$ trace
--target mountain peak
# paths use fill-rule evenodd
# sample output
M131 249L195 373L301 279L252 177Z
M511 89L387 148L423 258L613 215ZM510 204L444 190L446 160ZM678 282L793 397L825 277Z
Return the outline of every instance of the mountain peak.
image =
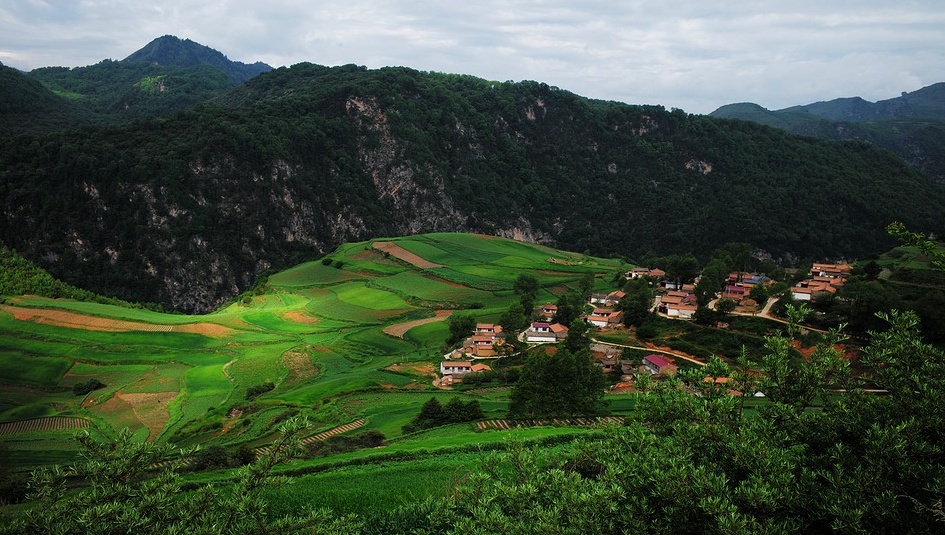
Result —
M216 50L188 39L184 39L171 35L164 35L153 40L144 47L128 56L122 61L129 62L142 62L183 67L193 67L201 65L209 65L224 71L235 83L242 83L259 74L272 70L271 66L261 62L250 64L230 60L223 54Z

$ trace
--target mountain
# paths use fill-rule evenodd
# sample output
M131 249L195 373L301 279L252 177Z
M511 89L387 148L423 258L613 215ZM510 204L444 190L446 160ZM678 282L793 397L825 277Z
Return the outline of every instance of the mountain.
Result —
M794 106L780 110L768 110L754 103L739 103L722 106L711 113L711 117L746 120L785 130L792 133L834 140L853 140L864 141L889 150L934 180L945 182L945 83L937 83L909 93L904 92L901 96L876 102L870 102L858 97L844 98L804 105Z
M73 68L59 67L37 68L26 74L0 66L0 126L7 132L52 131L80 126L117 124L167 115L209 102L256 75L271 70L268 65L257 63L250 65L228 60L222 53L200 44L170 36L165 36L155 40L122 61L104 60L94 65Z
M234 83L240 84L262 73L272 70L271 66L261 62L250 64L230 60L220 52L206 46L187 39L181 39L175 36L165 35L152 41L144 47L125 58L122 62L141 62L167 66L192 67L207 65L214 67L226 73Z
M907 118L914 119L922 119L945 120L945 82L940 82L920 89L911 93L903 92L901 96L873 103L858 97L834 99L834 100L786 108L775 113L788 113L797 112L804 113L832 121L844 121L857 122Z
M406 68L328 67L303 63L262 74L201 105L154 119L0 138L0 240L66 282L127 300L156 302L180 311L206 311L252 285L258 274L319 256L342 242L431 231L469 231L520 238L599 255L640 256L694 252L704 259L725 242L750 242L759 252L794 264L800 260L860 256L887 249L892 242L882 229L894 219L921 230L945 233L945 190L890 154L864 143L826 142L747 122L692 115L676 110L591 100L539 82L501 83L460 75L420 72Z

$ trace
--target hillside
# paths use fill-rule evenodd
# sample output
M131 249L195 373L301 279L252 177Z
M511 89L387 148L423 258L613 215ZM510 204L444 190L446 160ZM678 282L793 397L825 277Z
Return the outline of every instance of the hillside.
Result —
M364 430L378 430L391 439L399 436L422 402L434 395L445 400L449 393L432 386L434 368L440 361L448 331L445 320L450 313L470 313L479 321L495 321L514 298L511 287L518 276L526 273L540 279L539 302L556 299L558 294L577 288L584 273L599 275L597 286L608 289L614 273L629 269L626 264L499 238L460 234L434 234L345 244L324 261L305 263L271 276L263 285L232 304L204 316L166 314L99 303L12 294L0 301L0 432L18 464L29 465L61 460L73 453L62 442L71 435L70 425L83 425L108 435L128 426L138 438L181 445L265 445L279 416L291 410L310 416L317 428L328 428L365 418ZM504 417L508 392L463 393L464 398L479 400L490 417ZM33 421L37 428L25 434L7 434L8 422ZM74 386L94 379L105 385L87 395L75 395ZM423 268L401 260L389 252L394 244L414 256ZM272 382L262 395L249 396L247 390ZM10 291L24 291L22 286L3 286ZM473 436L472 428L459 432Z
M870 102L858 97L846 98L789 107L781 110L768 110L754 103L728 104L710 113L712 117L746 120L782 129L791 133L833 140L851 140L864 141L892 152L934 180L945 181L945 121L945 83L937 83L897 97L876 102Z
M157 302L177 311L205 311L252 286L258 274L318 256L344 242L429 231L472 231L520 238L600 255L639 258L645 254L695 253L704 258L725 242L744 242L790 265L801 259L855 257L885 249L891 244L883 229L891 220L902 219L909 227L942 233L945 190L887 153L861 143L833 143L792 136L775 129L645 106L590 100L538 82L497 83L468 76L420 72L405 68L325 67L311 64L275 69L222 93L223 73L210 67L162 67L145 63L105 62L89 68L89 88L79 90L74 72L47 68L32 75L98 110L143 110L138 122L0 138L0 240L69 283L127 300ZM95 84L126 76L142 100L95 101ZM152 76L142 86L139 69L210 69L217 78L200 78L198 71ZM207 93L186 89L185 79L202 80ZM165 106L179 86L179 105Z

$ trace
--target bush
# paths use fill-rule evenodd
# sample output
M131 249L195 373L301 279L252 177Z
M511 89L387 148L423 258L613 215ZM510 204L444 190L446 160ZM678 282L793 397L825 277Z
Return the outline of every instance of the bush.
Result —
M270 381L266 381L265 383L253 386L247 389L245 396L245 400L250 400L254 399L260 395L273 390L276 386Z
M332 264L333 260L329 257L326 257L321 260L321 264L324 266L329 266Z
M372 430L352 436L333 436L321 441L315 442L308 447L310 456L324 456L353 451L360 449L379 447L383 445L386 438L384 434L379 431Z
M75 396L83 396L95 390L106 387L106 385L98 380L93 378L86 382L82 383L78 383L73 386L73 392Z

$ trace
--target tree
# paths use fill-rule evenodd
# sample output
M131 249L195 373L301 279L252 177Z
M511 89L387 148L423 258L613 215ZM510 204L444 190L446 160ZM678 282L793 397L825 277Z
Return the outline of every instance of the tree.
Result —
M754 300L760 306L764 306L770 294L768 287L763 284L755 284L750 290L748 295L750 299Z
M945 446L945 416L941 410L945 397L945 352L920 342L918 322L914 314L894 312L883 315L890 328L875 333L861 363L874 388L884 389L884 396L865 393L861 380L851 375L835 344L843 339L834 333L824 338L807 361L792 354L791 341L805 308L791 307L789 334L767 337L763 376L754 375L766 397L756 414L745 414L742 396L728 395L725 388L707 384L704 377L729 377L728 387L741 384L744 392L754 391L751 380L738 379L740 370L713 359L705 369L641 386L635 411L625 425L578 444L564 455L513 444L508 452L491 457L459 487L443 519L459 533L741 533L939 533L945 523Z
M692 282L698 273L699 262L691 252L684 255L671 255L663 258L658 261L666 273L666 278L679 284Z
M541 351L534 352L528 357L517 382L512 389L509 411L509 418L537 418L557 416L563 417L584 416L597 414L603 393L605 379L600 368L591 362L589 350L585 347L582 351L573 352L563 345L550 356Z
M507 310L500 316L499 324L503 326L504 331L509 334L506 341L511 341L514 337L514 333L522 331L527 325L527 317L524 309L519 301L511 304Z
M466 314L452 314L447 319L447 323L449 330L449 336L447 340L447 345L452 346L462 341L473 333L476 327L476 322L472 315Z
M590 337L588 333L590 329L590 325L585 321L583 317L577 317L568 326L568 333L563 343L564 347L573 352L585 350L589 347Z
M513 284L513 291L519 298L526 315L530 315L534 307L534 303L539 287L538 280L533 276L529 274L522 274L517 277Z
M271 473L275 466L295 456L300 450L300 436L310 427L305 419L293 418L282 425L279 438L267 454L235 472L233 482L225 492L203 485L195 491L183 492L178 463L170 463L155 476L149 473L168 459L172 452L170 446L147 442L136 442L131 431L126 429L110 440L100 441L87 432L78 436L83 460L65 469L57 467L34 473L30 485L37 504L0 525L1 534L44 533L71 534L107 534L120 533L155 534L178 533L221 534L294 533L357 533L361 526L353 517L336 517L326 510L317 510L296 516L274 519L269 517L262 491L280 480ZM85 482L80 492L69 492L67 483Z
M582 315L586 299L582 297L582 294L575 292L569 292L560 296L556 303L557 309L554 319L555 322L565 325L570 325L571 322Z
M649 314L653 306L654 295L652 290L648 283L641 278L629 280L624 287L624 291L626 295L620 302L617 308L623 312L623 321L625 326L629 326L633 325L638 326L644 321Z
M709 302L715 298L716 294L720 292L723 286L724 282L730 271L725 264L718 260L711 260L703 270L702 274L694 290L699 306L707 306Z
M734 311L738 304L732 299L726 298L725 299L721 299L716 302L716 309L719 313L723 315L727 315Z

